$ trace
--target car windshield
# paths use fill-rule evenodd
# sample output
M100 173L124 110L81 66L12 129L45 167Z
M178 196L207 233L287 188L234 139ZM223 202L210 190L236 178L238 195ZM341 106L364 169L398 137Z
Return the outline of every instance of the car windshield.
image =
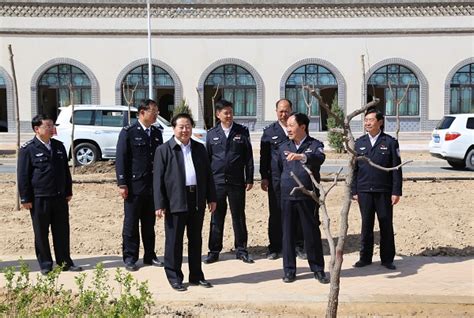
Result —
M438 124L436 127L436 129L448 129L451 125L455 118L456 117L450 116L445 116Z

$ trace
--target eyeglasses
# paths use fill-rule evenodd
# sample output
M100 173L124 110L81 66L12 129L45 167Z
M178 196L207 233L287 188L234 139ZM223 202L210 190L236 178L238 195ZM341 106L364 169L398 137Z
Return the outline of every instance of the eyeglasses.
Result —
M146 110L145 111L154 115L155 115L159 114L159 110L155 110L157 111L150 109Z
M39 127L45 129L51 129L55 127L55 126L54 124L50 125L46 125L44 124L37 127Z

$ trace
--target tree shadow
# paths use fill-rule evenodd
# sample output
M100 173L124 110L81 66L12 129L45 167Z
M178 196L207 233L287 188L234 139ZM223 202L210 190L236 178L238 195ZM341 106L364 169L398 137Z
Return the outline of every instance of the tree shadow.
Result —
M474 248L470 246L460 249L451 247L442 247L430 248L423 251L416 255L398 255L393 263L397 267L396 270L390 270L381 265L380 260L362 268L355 268L343 269L341 272L341 277L348 277L367 276L384 274L388 274L386 278L393 279L400 278L418 274L419 270L425 266L431 264L448 264L465 262L472 260Z

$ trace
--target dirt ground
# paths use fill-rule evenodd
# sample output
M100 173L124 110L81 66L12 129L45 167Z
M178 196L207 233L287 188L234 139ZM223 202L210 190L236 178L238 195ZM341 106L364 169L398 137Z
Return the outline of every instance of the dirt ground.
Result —
M394 211L394 221L397 255L404 256L416 255L431 256L474 256L473 214L474 208L474 180L469 180L457 181L404 181L404 195ZM113 165L109 162L105 162L93 168L78 169L74 179L78 181L106 181L102 183L74 183L74 195L70 205L71 253L81 255L121 255L121 233L123 217L123 206L114 183L106 180L113 180ZM14 206L15 191L14 174L0 175L0 223L2 227L0 234L0 255L34 255L33 236L29 213L25 210L15 211ZM249 237L248 245L250 253L256 258L264 257L268 243L267 234L268 203L266 193L261 190L258 181L247 195L246 212ZM349 231L344 253L357 253L359 244L360 216L357 206L353 204L349 217ZM327 204L332 222L331 227L333 235L337 235L341 202L344 192L344 183L340 182L329 195ZM224 242L224 251L231 251L233 244L233 235L229 213L226 222ZM164 243L163 221L158 221L156 226L158 255L163 255ZM203 234L203 253L207 252L206 244L208 236L210 217L208 213L205 219ZM251 311L259 315L269 314L262 307ZM431 158L421 155L417 160L428 160ZM376 224L376 241L378 241L378 229ZM382 309L390 313L390 307ZM378 255L378 244L374 251ZM163 305L159 305L156 310L162 309ZM325 254L329 253L325 244ZM399 311L392 308L392 312ZM332 155L335 160L337 155Z

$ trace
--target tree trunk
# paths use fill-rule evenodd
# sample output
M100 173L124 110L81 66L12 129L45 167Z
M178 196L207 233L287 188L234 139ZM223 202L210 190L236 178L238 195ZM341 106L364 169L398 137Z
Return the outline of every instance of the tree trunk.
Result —
M19 155L20 143L20 126L19 107L18 88L15 68L14 61L13 57L14 57L11 45L9 43L8 47L10 58L12 73L14 84L15 107L15 113L16 135L16 159L18 160ZM20 199L18 185L18 181L16 181L16 193L15 208L18 212L20 209Z

